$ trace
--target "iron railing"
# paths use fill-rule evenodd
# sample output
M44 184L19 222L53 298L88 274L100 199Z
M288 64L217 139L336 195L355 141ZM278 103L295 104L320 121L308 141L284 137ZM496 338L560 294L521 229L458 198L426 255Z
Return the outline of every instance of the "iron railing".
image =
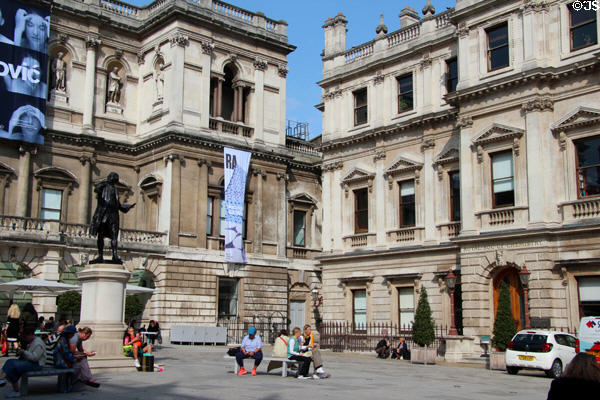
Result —
M217 326L227 328L227 344L240 344L244 336L248 334L248 329L252 326L256 328L256 333L260 335L261 339L264 344L273 344L279 334L280 330L286 328L286 323L283 316L256 316L251 318L229 317L221 317L218 319Z

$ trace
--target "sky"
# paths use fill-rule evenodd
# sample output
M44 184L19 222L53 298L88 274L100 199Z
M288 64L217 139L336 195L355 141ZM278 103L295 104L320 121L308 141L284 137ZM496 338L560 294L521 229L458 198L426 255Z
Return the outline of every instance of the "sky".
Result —
M384 21L390 33L400 28L399 12L407 5L413 8L422 16L422 9L427 0L398 1L392 0L367 2L363 0L307 0L303 1L281 0L226 0L226 2L253 12L262 11L268 17L275 20L284 19L288 24L288 41L298 48L288 56L287 95L287 118L290 120L309 123L310 138L321 135L321 112L313 107L321 102L321 90L317 83L322 77L322 63L320 54L324 47L324 35L322 27L325 20L342 12L348 21L346 45L348 49L371 40L375 37L375 29L379 23L380 13L384 13ZM456 0L431 0L438 14L456 5ZM146 0L125 0L129 3L140 6L150 3Z

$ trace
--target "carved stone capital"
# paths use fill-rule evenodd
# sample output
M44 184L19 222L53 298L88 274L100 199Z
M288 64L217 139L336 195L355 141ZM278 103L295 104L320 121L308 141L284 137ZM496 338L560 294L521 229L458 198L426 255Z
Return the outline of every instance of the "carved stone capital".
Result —
M25 155L23 154L28 153L31 155L36 155L37 153L37 147L31 147L23 145L20 145L18 151L19 151L19 155Z
M482 163L483 162L484 150L482 146L481 145L477 145L476 149L477 155L477 159L478 163Z
M262 169L257 168L253 168L252 170L252 174L255 176L260 176L264 179L266 179L267 175L266 171ZM277 178L280 179L280 175L283 175L281 174L277 174Z
M466 25L465 23L460 23L457 29L457 36L461 38L464 37L466 37L469 33L469 29Z
M568 138L565 132L560 132L559 135L559 144L561 152L566 150Z
M91 36L88 36L86 39L86 48L89 49L97 50L97 49L101 43L101 40Z
M384 82L385 78L385 76L380 72L378 72L373 79L374 84L377 85L378 85Z
M431 138L426 138L423 142L421 146L421 151L423 152L429 149L431 149L435 147L435 141Z
M539 111L553 111L553 100L548 97L540 97L529 101L522 105L522 109L525 113Z
M432 62L432 59L427 55L423 57L419 64L420 65L420 69L422 70L431 66Z
M322 167L323 171L331 172L337 169L342 169L343 167L343 162L339 161L334 161L336 162L331 162L327 164L326 164Z
M214 42L204 41L202 41L201 44L203 54L211 55L214 50L215 46Z
M170 40L171 47L179 46L183 47L187 46L189 42L189 37L179 32L177 32L171 36L169 40Z
M141 51L137 53L137 59L138 65L140 65L144 64L145 60L145 53L142 51Z
M83 155L79 157L79 162L80 160L81 164L85 166L87 162L88 163L92 166L94 166L96 163L96 155L94 154L90 156L88 155Z
M288 71L289 73L289 69L287 66L283 65L279 65L278 68L278 75L283 78L286 78L287 76Z
M119 48L116 48L115 51L115 58L120 59L122 58L123 53L123 49Z
M165 163L172 162L176 160L182 161L184 157L176 153L165 155L163 159Z
M209 169L212 165L212 162L210 160L204 159L198 159L198 165L201 166L206 165Z
M464 128L468 128L472 127L473 123L473 121L471 117L459 117L456 123L456 126L460 129Z
M286 173L277 173L276 178L277 176L277 180L283 180L287 182L288 180L289 182L289 175ZM266 172L265 175L266 177Z
M549 9L549 5L547 1L531 0L524 0L521 9L524 12L537 12L546 11Z
M67 43L68 39L68 35L64 33L60 33L59 35L58 33L58 38L60 43L64 45L65 44Z
M254 66L256 70L266 71L268 65L267 62L267 61L257 58L256 58L253 63Z
M383 150L378 150L380 151L376 151L375 156L374 154L373 161L376 162L381 160L385 160L386 156L386 152Z

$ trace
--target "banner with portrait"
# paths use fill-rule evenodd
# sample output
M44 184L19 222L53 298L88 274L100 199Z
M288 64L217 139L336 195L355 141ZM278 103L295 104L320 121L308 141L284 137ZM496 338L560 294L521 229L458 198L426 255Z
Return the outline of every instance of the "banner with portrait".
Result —
M247 263L244 245L244 228L246 183L251 153L229 148L224 148L224 164L225 178L224 182L225 196L225 261L237 263Z
M48 81L48 46L50 26L50 11L45 9L16 1L5 0L0 3L0 95L3 101L0 111L0 138L4 138L40 144L44 144L45 114Z

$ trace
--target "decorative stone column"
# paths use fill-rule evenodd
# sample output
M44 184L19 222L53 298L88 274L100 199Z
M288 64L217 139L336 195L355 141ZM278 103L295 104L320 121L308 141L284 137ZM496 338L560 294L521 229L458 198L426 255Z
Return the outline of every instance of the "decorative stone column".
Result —
M90 224L90 216L89 212L90 208L90 197L91 175L91 169L94 164L95 166L95 157L81 156L80 161L82 164L81 174L80 191L80 201L79 208L78 223L83 224Z
M37 148L28 148L24 146L19 146L19 165L17 183L17 193L16 216L24 217L28 216L29 209L31 178L31 156L37 154Z
M96 53L97 49L101 43L101 41L94 37L88 36L86 40L86 47L87 49L86 58L85 86L84 91L85 95L84 99L83 122L83 131L94 132L93 120L95 95L96 63Z
M199 171L198 188L199 193L198 197L197 224L197 248L207 248L207 231L206 227L207 225L208 189L208 169L210 168L211 162L204 159L199 159L198 162ZM214 217L214 208L213 210L213 219Z
M170 217L169 240L169 245L179 246L180 218L181 185L181 167L182 157L178 154L171 154L165 157L165 162L167 163L172 162L170 197Z
M469 29L466 25L466 23L461 23L458 27L457 31L458 39L458 58L459 66L458 70L459 76L459 80L457 86L457 90L461 89L468 86L470 81L469 66L470 59L469 54Z
M286 79L289 68L281 64L278 68L278 74L280 78L279 91L280 103L280 132L283 132L279 136L281 145L285 145L285 135L287 123L286 108L286 93L287 83Z
M202 101L200 123L201 127L205 128L209 128L210 106L210 97L211 73L212 53L215 46L213 42L203 41L201 44L203 54L201 63L202 69ZM215 104L213 104L213 112L216 112ZM213 93L213 101L216 102L216 97ZM202 246L203 248L206 244L204 240Z
M286 185L289 178L287 173L278 173L277 176L279 193L278 200L277 224L278 226L278 248L277 255L282 258L286 257L287 249L287 215L286 211L287 207L286 190Z
M171 50L171 61L172 65L170 69L171 75L168 80L169 88L165 93L169 100L167 105L169 109L170 119L170 124L183 127L183 112L184 80L184 72L185 48L188 43L188 37L178 32L170 38Z
M473 122L471 117L460 117L457 122L457 126L460 130L460 190L461 214L461 236L467 236L476 234L473 194L473 189L472 152L471 148L472 128Z
M432 61L427 54L420 62L421 82L422 97L421 104L423 113L428 113L432 111L431 85L432 79Z
M435 193L434 189L435 183L435 172L432 166L433 164L433 152L436 144L432 138L426 138L421 146L421 150L424 154L423 182L424 216L424 240L425 244L432 244L436 242L436 234L437 232L435 222Z
M40 266L36 270L39 274L38 278L41 279L51 281L59 281L59 264L62 259L61 250L58 248L49 247ZM32 301L39 315L47 318L51 316L55 316L57 310L56 303L56 295L40 294L34 294Z
M256 178L256 195L254 203L255 218L254 223L254 242L253 251L257 254L262 254L263 230L263 180L265 180L267 176L266 171L257 168L253 168L252 173ZM282 227L281 226L277 226L279 231Z
M254 137L257 142L264 142L264 74L268 65L266 61L259 59L254 60L255 74L255 94L254 99L255 103L254 112L255 117L254 120Z
M333 205L331 199L331 181L332 173L330 168L331 164L324 164L322 170L322 205L323 209L322 232L322 247L324 252L331 251L332 247L331 248L332 242L331 213Z
M117 358L122 359L122 338L123 332L126 327L124 323L125 286L131 274L123 265L115 264L93 264L88 266L77 275L82 284L82 291L81 310L79 326L87 326L93 329L93 334L86 345L86 349L97 351L97 356L90 359L90 362L100 363L103 359ZM126 359L129 365L133 364L130 360Z
M385 171L385 164L386 154L384 149L377 150L373 159L375 164L376 171L375 178L375 221L376 241L378 247L385 247L387 238L386 237L386 217L390 214L386 213L387 208L385 200L385 186L386 184L384 175ZM384 144L381 139L381 144Z

